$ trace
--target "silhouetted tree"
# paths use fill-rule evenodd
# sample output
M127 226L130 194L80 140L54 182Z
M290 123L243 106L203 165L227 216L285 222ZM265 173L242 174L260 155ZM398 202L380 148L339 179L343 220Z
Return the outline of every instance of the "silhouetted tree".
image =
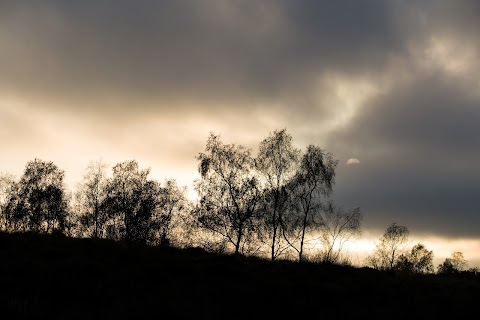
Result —
M106 209L104 206L107 193L107 175L106 170L108 166L100 160L95 162L90 162L88 166L82 182L79 186L76 194L76 198L79 206L80 219L79 221L82 227L87 230L87 235L91 236L94 238L99 238L103 236L104 225L108 219Z
M43 161L37 158L32 161L29 161L19 182L16 196L12 197L10 203L6 205L10 215L15 221L17 225L23 225L22 229L27 230L50 233L56 230L64 231L65 226L65 221L67 213L68 204L65 197L64 190L64 171L59 169L52 161Z
M0 175L0 230L5 231L10 231L10 223L11 219L7 211L7 206L11 200L15 195L15 191L17 187L15 179L13 175L6 173L1 172Z
M282 225L284 216L288 209L291 194L286 186L294 175L298 165L300 151L293 146L292 140L292 136L286 132L286 128L281 130L276 130L272 133L260 143L258 156L255 160L256 166L261 175L266 186L266 191L264 194L264 211L263 226L270 240L270 257L273 261L288 245L284 247L281 242L282 238Z
M465 270L466 269L468 264L466 259L464 257L462 252L456 251L454 252L453 252L450 258L446 258L443 263L438 266L437 273L446 275L451 274L456 274L461 272Z
M103 204L107 210L110 220L110 227L108 232L108 236L115 239L124 239L130 242L146 243L148 236L150 218L156 209L159 189L158 183L147 179L150 169L141 170L135 160L130 160L116 164L113 168L113 176L108 181L106 189L107 195Z
M395 269L401 271L419 274L434 273L433 258L433 251L428 250L423 244L419 243L414 246L409 253L401 254L398 258L395 264Z
M298 253L299 261L301 261L303 257L306 233L319 227L322 225L322 201L331 194L334 183L335 171L338 161L334 160L329 152L327 153L317 146L309 145L306 152L302 157L300 165L295 175L289 184L291 188L292 198L292 209L294 210L284 217L283 222L283 235L288 244Z
M386 230L380 240L376 245L373 255L367 257L366 261L367 265L380 270L391 270L393 269L397 259L400 255L408 239L409 231L407 227L398 225L396 223L392 223Z
M241 145L222 143L219 136L211 133L207 141L205 153L201 153L196 157L200 161L198 168L201 178L195 181L195 188L200 198L199 204L194 212L201 227L221 236L224 240L233 245L236 254L241 253L243 245L250 240L256 230L255 225L255 218L258 212L258 204L261 198L260 186L257 178L253 172L254 164L250 150Z
M349 210L347 210L330 202L325 208L321 217L319 231L320 234L319 239L322 245L322 250L320 253L320 258L322 262L333 263L337 263L341 257L341 253L346 242L361 234L361 224L362 216L360 208L357 207Z
M478 267L472 267L468 269L467 272L471 273L471 274L476 276L480 275L480 268Z
M186 197L186 188L180 188L175 179L167 179L162 187L160 187L159 191L157 208L152 216L151 233L151 240L152 244L164 246L170 245L172 238L172 233L182 222L183 217L182 214L188 207L188 201Z

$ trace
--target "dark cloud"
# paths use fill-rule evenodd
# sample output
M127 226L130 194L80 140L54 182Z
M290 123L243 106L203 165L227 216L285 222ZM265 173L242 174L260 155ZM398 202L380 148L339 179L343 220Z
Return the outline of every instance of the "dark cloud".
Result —
M417 2L414 6L422 20L422 23L428 25L429 28L439 33L445 33L451 36L461 38L465 37L474 42L478 47L480 39L476 36L480 27L480 21L478 18L480 15L480 3L475 0L460 0L456 1L446 0L430 0L426 1Z
M447 150L451 152L451 157L456 157L468 154L468 158L480 156L480 128L478 124L480 120L480 96L470 87L458 82L458 79L438 73L424 75L419 73L411 82L395 86L386 94L378 96L368 101L365 106L348 129L343 138L368 149L370 144L376 147L383 146L403 151L428 152L431 159Z
M295 96L310 96L311 81L326 71L377 72L388 62L389 56L404 51L404 39L398 36L397 18L392 15L391 8L382 1L317 2L277 1L247 2L241 1L143 1L141 5L125 1L79 2L48 1L6 6L7 19L2 20L2 36L7 40L2 55L3 76L0 83L4 91L16 93L21 92L46 99L58 99L62 102L75 100L85 108L98 108L96 101L101 100L101 106L130 107L134 104L155 108L158 104L179 104L209 103L212 108L228 105L247 107L258 101L295 100Z
M477 237L480 232L480 209L479 194L476 187L480 178L478 167L480 160L480 101L477 93L466 89L454 79L436 74L424 77L420 76L407 85L394 88L392 92L369 101L360 114L346 130L332 134L331 140L338 139L344 143L338 150L340 154L346 146L353 145L359 148L358 155L362 165L355 168L343 168L338 184L337 195L342 201L353 202L366 208L368 219L372 225L380 229L394 221L415 227L418 231L427 232L436 231L453 236L465 235Z

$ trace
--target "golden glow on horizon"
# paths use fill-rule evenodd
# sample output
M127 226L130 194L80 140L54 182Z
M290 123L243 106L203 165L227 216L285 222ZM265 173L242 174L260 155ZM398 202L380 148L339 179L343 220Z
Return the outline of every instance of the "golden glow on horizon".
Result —
M375 248L375 241L364 239L357 239L346 243L344 249L348 251L351 251L359 253L360 252L372 252Z
M450 258L452 253L456 251L459 251L463 253L465 258L468 262L468 268L475 267L480 267L480 239L457 238L455 239L430 236L426 236L424 237L412 237L406 245L405 248L408 250L412 248L415 244L420 243L424 244L428 250L433 251L434 256L433 263L436 269L446 258ZM375 238L371 235L352 240L351 240L344 245L343 251L352 258L354 264L360 265L364 265L365 258L374 252L376 243L377 243L381 235Z

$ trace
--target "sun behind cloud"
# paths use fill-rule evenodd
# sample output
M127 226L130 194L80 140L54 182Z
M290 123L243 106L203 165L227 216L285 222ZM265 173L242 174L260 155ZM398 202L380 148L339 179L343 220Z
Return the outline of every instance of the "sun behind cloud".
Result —
M349 165L359 164L361 162L356 158L351 158L347 160L346 164Z

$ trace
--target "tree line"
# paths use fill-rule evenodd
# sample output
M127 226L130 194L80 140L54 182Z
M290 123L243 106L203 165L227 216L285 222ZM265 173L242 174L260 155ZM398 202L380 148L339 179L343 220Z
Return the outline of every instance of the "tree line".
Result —
M301 150L295 147L292 136L284 129L273 131L259 143L257 155L253 157L253 150L235 143L225 144L218 134L210 133L207 140L205 150L196 156L200 178L194 181L194 188L198 196L198 202L187 199L187 189L178 185L174 178L159 182L149 178L150 168L140 168L137 161L131 160L118 163L111 168L101 161L90 162L82 179L74 192L67 191L64 181L64 172L52 162L36 158L28 162L19 181L9 174L0 174L0 229L5 232L20 232L59 233L72 237L103 238L154 246L201 247L210 251L259 256L273 260L280 259L313 260L326 263L348 263L348 258L342 250L346 242L361 235L362 212L359 207L346 209L330 199L335 183L335 172L338 162L330 153L312 144ZM433 273L433 253L420 244L413 247L410 252L400 249L408 237L408 228L392 224L380 240L374 253L366 259L366 265L381 270L398 270L419 273ZM440 273L462 272L467 266L462 254L457 252L438 267Z

